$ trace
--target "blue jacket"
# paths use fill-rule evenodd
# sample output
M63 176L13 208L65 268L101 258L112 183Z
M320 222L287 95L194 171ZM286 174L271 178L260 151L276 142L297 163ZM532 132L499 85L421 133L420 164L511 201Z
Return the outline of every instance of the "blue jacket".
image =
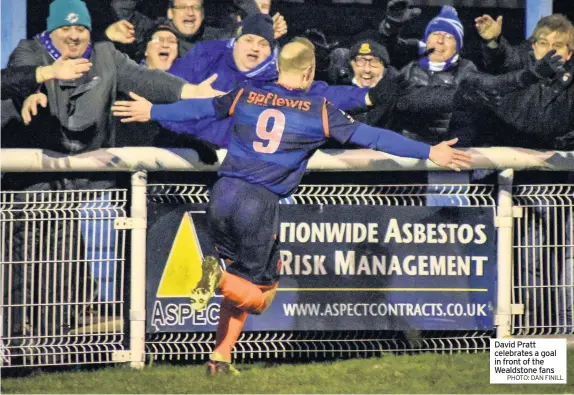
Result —
M256 68L246 72L240 71L237 67L233 58L233 50L235 39L199 42L187 54L184 58L177 59L168 72L182 78L191 83L198 84L214 74L218 75L217 80L211 85L215 89L226 92L232 90L242 83L258 88L263 87L266 83L275 81L278 77L277 65L278 51L276 47L270 56ZM231 117L217 122L214 118L207 118L200 121L168 122L161 122L162 126L179 133L191 133L200 138L222 147L227 146L232 125ZM330 86L324 82L314 82L309 91L310 95L326 97L335 107L345 110L357 107L365 106L365 97L368 90L351 86Z

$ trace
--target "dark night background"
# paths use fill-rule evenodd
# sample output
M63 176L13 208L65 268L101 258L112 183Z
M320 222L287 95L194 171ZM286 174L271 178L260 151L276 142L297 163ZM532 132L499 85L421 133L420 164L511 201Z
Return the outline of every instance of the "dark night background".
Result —
M282 12L289 24L289 36L295 36L310 27L320 28L332 40L337 39L344 45L351 45L354 36L364 30L377 27L384 13L387 0L373 0L373 5L332 5L328 0L306 0L305 4L284 3L279 0L274 0L272 12ZM476 52L479 39L474 27L474 18L484 13L490 14L494 17L504 15L503 35L512 43L519 43L524 37L525 9L458 7L457 10L465 28L465 55L473 59ZM45 29L50 0L28 0L28 8L27 33L29 38ZM110 0L85 0L91 12L94 33L101 32L113 21ZM409 26L403 28L403 36L420 38L428 21L438 13L440 7L423 7L423 13ZM228 10L232 0L205 0L207 23L213 23ZM168 0L150 0L141 4L141 11L150 16L165 16ZM565 14L574 21L574 9L573 0L554 0L553 11Z

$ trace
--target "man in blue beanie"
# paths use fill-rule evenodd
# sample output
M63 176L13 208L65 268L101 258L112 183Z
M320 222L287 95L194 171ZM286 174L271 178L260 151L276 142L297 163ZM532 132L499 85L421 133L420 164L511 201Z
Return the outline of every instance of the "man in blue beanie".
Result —
M458 55L462 49L464 32L463 27L454 8L447 6L442 8L440 14L431 20L426 27L423 39L425 51L428 55L421 58L421 65L435 71L441 71L449 69L458 59Z
M438 15L429 22L419 45L419 59L412 61L401 69L399 78L400 84L400 96L397 100L396 107L389 127L394 130L400 130L405 136L431 144L449 138L449 129L450 121L454 107L454 97L460 83L466 77L477 71L475 65L470 61L460 58L460 52L463 46L464 30L456 11L453 7L444 6ZM469 142L462 138L458 141L463 145Z

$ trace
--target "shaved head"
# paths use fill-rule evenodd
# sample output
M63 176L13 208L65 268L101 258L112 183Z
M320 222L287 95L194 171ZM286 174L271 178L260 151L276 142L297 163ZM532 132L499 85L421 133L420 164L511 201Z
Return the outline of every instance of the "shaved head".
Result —
M315 47L312 42L304 38L295 38L294 40L284 46L281 51L278 60L279 72L287 73L292 72L300 72L315 65Z

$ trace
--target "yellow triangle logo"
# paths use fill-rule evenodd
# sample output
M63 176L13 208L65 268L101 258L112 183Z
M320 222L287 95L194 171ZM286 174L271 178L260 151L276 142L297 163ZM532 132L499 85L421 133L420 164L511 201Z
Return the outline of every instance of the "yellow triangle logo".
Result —
M197 235L196 229L190 214L186 212L182 219L165 266L159 286L158 285L157 297L189 297L191 289L196 286L202 275L202 265L203 255Z

